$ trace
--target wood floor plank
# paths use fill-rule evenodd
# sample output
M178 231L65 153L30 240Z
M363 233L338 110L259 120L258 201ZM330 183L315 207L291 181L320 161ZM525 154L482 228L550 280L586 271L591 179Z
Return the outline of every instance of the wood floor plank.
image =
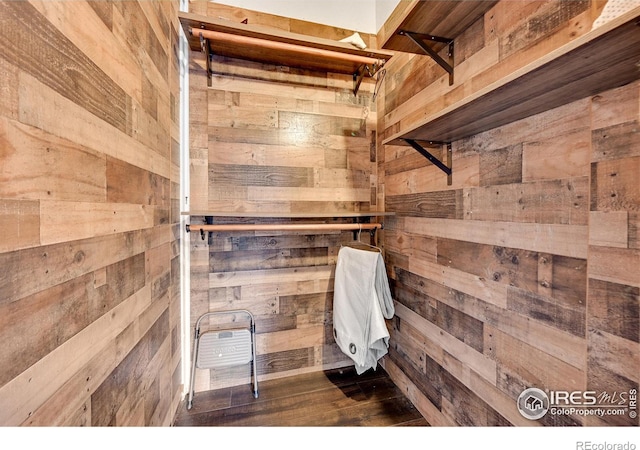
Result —
M239 386L195 394L193 409L187 410L185 406L178 412L174 426L403 426L429 426L427 422L380 367L375 371L370 371L358 376L352 368L329 370L262 382L259 387L260 395L258 399L253 398L250 386Z

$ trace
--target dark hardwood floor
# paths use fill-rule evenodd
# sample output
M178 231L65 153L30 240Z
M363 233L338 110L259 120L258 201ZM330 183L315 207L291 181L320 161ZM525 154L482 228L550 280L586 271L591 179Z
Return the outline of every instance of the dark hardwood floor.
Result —
M371 370L358 376L353 368L336 369L274 380L259 382L259 399L254 398L249 385L196 393L192 409L188 411L184 401L176 418L174 426L273 426L306 426L311 427L334 426L430 426L379 365L376 371Z

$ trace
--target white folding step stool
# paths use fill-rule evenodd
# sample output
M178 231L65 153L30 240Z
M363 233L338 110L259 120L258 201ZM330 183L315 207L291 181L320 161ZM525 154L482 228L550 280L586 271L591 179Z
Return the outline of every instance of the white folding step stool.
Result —
M258 399L258 387L255 352L255 323L253 315L247 310L228 310L205 313L196 320L193 348L193 355L189 394L187 409L191 409L193 405L195 373L195 369L209 369L247 364L252 362L253 396ZM201 332L201 323L205 318L217 315L231 315L234 314L243 314L248 316L250 320L249 328L224 329Z

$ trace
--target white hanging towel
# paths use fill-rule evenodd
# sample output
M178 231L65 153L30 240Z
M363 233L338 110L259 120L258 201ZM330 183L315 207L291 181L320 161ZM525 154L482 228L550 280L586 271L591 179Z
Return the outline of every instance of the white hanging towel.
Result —
M376 368L378 360L388 352L389 335L384 318L391 319L395 312L383 259L380 253L346 247L342 247L339 251L334 284L333 329L335 340L341 350L355 362L356 373L360 374L370 368Z

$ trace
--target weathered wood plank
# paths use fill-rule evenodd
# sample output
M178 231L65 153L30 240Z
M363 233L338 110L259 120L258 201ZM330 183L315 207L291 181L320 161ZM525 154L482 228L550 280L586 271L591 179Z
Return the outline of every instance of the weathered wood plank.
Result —
M586 322L586 312L585 301L577 305L569 304L563 301L541 295L521 289L515 288L508 288L507 308L511 311L521 314L548 325L570 333L580 337L585 338Z
M589 279L588 322L589 329L597 329L634 342L640 342L640 313L639 308L640 288L611 282L602 281L595 279Z
M629 243L629 227L629 211L591 211L589 218L589 245L593 245L609 247L627 248Z
M396 314L415 328L420 329L424 336L434 342L440 347L464 364L470 367L480 375L495 384L496 368L495 363L479 352L478 352L448 333L443 332L443 330L402 305L396 304Z
M526 15L522 12L513 12L513 14L518 14L520 18L519 22L512 21L502 24L502 26L511 26L512 28L505 38L501 40L503 46L500 53L506 56L513 53L522 53L531 43L543 38L554 32L560 27L572 24L575 17L585 12L589 12L590 5L590 1L584 0L572 2L568 4L536 4L529 6ZM518 26L513 26L517 22Z
M128 392L130 389L139 390L142 383L152 383L159 373L153 373L154 357L160 347L154 345L152 340L163 336L154 336L158 328L168 331L167 322L167 312L157 315L157 308L152 307L148 310L155 312L150 318L150 323L148 327L144 326L145 333L138 337L138 341L97 389L91 394L91 418L92 424L96 424L116 426L125 426L129 424L136 424L137 406L140 400L132 399ZM120 338L129 340L128 330L124 330ZM138 421L146 424L147 417ZM134 370L134 367L143 367L143 370ZM164 341L161 338L158 342Z
M587 381L589 389L610 394L615 393L628 392L632 389L637 390L639 386L638 371L640 364L640 357L637 351L638 343L630 341L597 329L590 329L588 339L589 344ZM600 419L604 424L622 426L638 426L638 418L633 418L627 415L618 415L606 416Z
M589 170L591 143L591 135L590 128L585 128L577 130L572 130L566 134L537 142L524 143L522 154L522 164L523 168L522 181L526 182L546 179L548 180L588 176Z
M636 120L614 125L604 128L600 128L592 132L592 162L596 162L640 156L640 127L637 118Z
M106 275L105 284L94 288L94 275L88 274L71 280L15 302L3 305L2 334L5 341L10 344L2 348L0 359L5 362L0 384L4 384L31 365L48 354L101 316L144 287L145 281L145 262L143 253L106 267ZM26 326L32 331L26 334L19 331Z
M510 314L506 313L507 301L507 292L501 293L496 289L494 294L481 284L479 288L469 288L466 283L461 283L464 277L458 276L459 280L455 281L455 273L440 275L435 271L424 271L428 266L421 270L412 263L412 272L424 277L426 281L422 287L430 296L486 324L491 325L524 342L576 367L584 367L583 351L585 343L583 339L518 314ZM501 287L494 282L487 282L488 286Z
M407 269L411 272L419 275L435 282L483 300L489 303L502 307L506 307L506 301L507 285L497 282L490 278L486 278L470 274L432 262L422 261L414 258L409 260Z
M456 378L445 372L443 390L443 413L454 418L456 424L462 426L481 426L486 427L509 426L510 424L502 415L474 393L469 387Z
M311 267L304 267L298 268L294 271L286 269L275 269L251 271L223 272L211 272L209 276L209 284L210 288L233 286L248 286L280 282L285 283L296 281L302 281L315 280L320 283L324 280L332 279L333 270L333 266L315 266Z
M0 53L2 160L0 222L13 242L0 241L0 258L5 269L0 276L0 307L12 321L2 326L8 345L1 351L3 359L12 359L13 363L2 363L2 405L7 405L0 420L3 425L93 425L91 395L139 342L144 349L140 365L126 365L118 375L120 379L140 378L145 382L130 384L117 410L111 409L116 425L169 425L177 405L180 380L175 375L180 364L178 327L176 225L169 225L178 195L179 161L176 156L178 130L176 100L179 91L177 53L170 43L170 30L177 21L177 5L148 4L141 8L136 30L119 16L118 5L112 2L81 2L18 2L1 6L0 17L5 44ZM156 34L159 46L152 43L134 57L121 37L146 37ZM113 200L108 200L108 187L126 188L122 171L116 177L107 167L107 160L131 176L128 192L112 190ZM156 70L165 51L166 67L163 74ZM15 328L18 322L31 329L29 334ZM117 214L130 213L120 226ZM164 191L165 197L158 200L156 188ZM131 224L135 221L146 223L142 228Z
M438 264L453 268L486 279L529 290L535 290L537 285L538 253L503 247L498 247L440 238L437 244L437 260Z
M69 200L74 201L105 201L105 157L99 153L74 144L73 142L58 138L36 128L25 126L17 122L0 118L0 138L2 142L0 157L2 161L2 173L0 173L0 198Z
M462 199L463 195L462 190L453 190L425 193L421 193L393 196L386 196L386 207L387 211L411 217L424 217L437 218L462 219Z
M113 30L114 36L122 41L129 49L132 54L136 56L139 61L141 66L147 67L149 75L153 75L152 67L160 77L154 79L154 83L166 82L169 75L169 49L164 46L153 31L140 5L136 2L129 3L114 3L113 18Z
M265 250L258 252L236 250L231 252L213 253L210 256L210 267L217 271L225 271L230 272L250 270L290 268L296 267L315 266L325 266L328 262L326 248L292 248L283 250L279 249Z
M465 190L465 204L464 217L468 219L490 221L527 222L558 224L586 225L588 221L588 202L589 196L588 177L580 177L561 180L553 180L522 184L512 184L493 187L470 188Z
M17 119L18 115L18 75L19 71L17 67L0 56L0 113L1 115L10 119Z
M81 52L31 5L26 2L10 2L2 5L1 20L2 41L12 44L3 46L0 55L34 77L83 108L123 132L127 130L127 104L129 100L123 90L101 71L94 62ZM49 58L59 62L56 64L41 64L43 52Z
M631 286L640 287L640 271L637 270L640 265L640 250L634 249L623 249L608 247L590 246L589 263L589 278L593 278Z
M303 167L291 168L293 167L281 167L269 165L260 166L242 165L227 165L209 164L209 184L214 185L251 186L276 187L312 187L314 178L312 169Z
M459 310L430 296L430 291L433 290L433 285L430 281L404 270L397 270L398 285L394 290L394 299L478 351L483 352L483 323Z
M409 195L413 193L452 190L458 190L465 186L474 186L478 185L478 163L479 157L476 153L464 157L454 158L452 164L454 175L452 178L452 184L448 186L447 176L437 167L421 156L427 163L423 168L421 163L414 169L405 171L397 174L385 176L385 187L387 196Z
M331 135L357 137L365 137L367 132L366 121L360 118L354 119L349 118L320 116L311 114L297 113L293 114L285 111L279 111L278 116L279 128L294 132L301 132L303 131L312 135L318 134L323 135Z
M591 201L591 211L618 211L622 210L633 211L640 209L640 184L636 182L640 170L640 156L634 156L620 159L600 161L592 164Z
M281 201L286 202L297 201L320 202L360 202L369 203L371 199L371 193L369 189L335 188L317 188L313 187L307 188L303 187L299 188L275 187L259 187L249 186L247 189L247 199L251 201Z
M0 253L30 247L34 247L40 245L40 206L38 201L6 200L0 200L0 227L3 231L0 235Z
M442 404L442 395L439 389L441 386L440 378L441 378L442 367L438 366L432 359L427 357L424 352L419 348L412 351L422 353L418 357L421 361L421 366L416 367L411 360L411 355L407 353L407 346L402 346L402 337L399 342L390 345L388 357L384 361L388 360L395 364L403 373L406 378L414 385L436 410L440 411ZM402 328L408 328L403 323ZM430 370L426 370L427 365Z
M488 186L504 184L518 183L522 181L524 168L523 167L523 158L524 160L522 145L520 144L515 146L481 153L479 167L479 186Z
M35 78L25 73L21 73L19 83L20 122L33 126L82 146L122 160L167 178L170 176L170 167L167 160L158 157L158 153L121 131L110 126L110 125L43 84ZM65 120L60 120L60 111L65 111ZM41 108L42 104L52 105L50 108Z
M592 97L591 102L591 122L594 133L594 137L607 137L600 135L600 129L614 129L616 125L622 125L624 129L626 123L638 121L640 113L640 106L637 101L638 91L640 87L640 83L636 82L621 87L604 92ZM593 155L593 160L599 160L599 152L595 151Z
M586 299L587 279L587 260L554 255L551 261L552 271L551 287L551 296L556 299L565 302L578 308L583 308Z
M278 127L278 113L274 110L262 109L248 106L245 108L237 106L217 105L214 103L209 103L208 122L209 126L231 127L241 129L245 128L260 129L271 129Z
M370 171L365 170L343 169L339 168L327 169L322 169L314 168L314 186L322 188L348 188L365 189L373 185L375 186L375 182L372 178ZM372 206L376 203L372 201Z
M41 221L47 225L41 229L41 243L46 244L51 244L68 241L72 235L76 239L82 239L154 227L154 208L145 205L116 203L64 202L42 200L40 206Z
M244 77L213 76L211 90L218 90L223 102L227 101L229 93L237 93L236 97L240 103L249 106L248 102L256 101L256 106L276 107L281 106L283 110L308 111L310 105L316 105L321 102L332 103L336 101L336 94L333 90L320 89L316 86L308 86L302 83L271 83L267 81ZM269 69L265 66L261 66L262 72Z
M635 249L640 249L640 212L629 212L629 229L628 240L628 247Z
M581 369L570 365L548 354L522 342L497 329L486 328L486 338L487 354L496 360L503 372L508 372L514 377L519 377L523 382L535 386L542 386L541 390L545 388L563 390L561 389L571 390L578 386L584 386L585 374Z
M258 355L256 359L258 374L268 374L281 372L283 373L302 368L313 367L315 362L313 346L309 348L294 349L280 352Z
M328 231L327 234L314 234L307 231L292 232L282 231L250 231L248 232L217 232L213 234L214 242L209 248L211 253L236 250L260 252L266 250L300 248L315 248L338 247L341 243L341 233L338 231ZM246 219L235 222L228 221L230 223L247 223ZM268 225L269 221L263 223Z
M106 202L139 204L152 206L167 207L170 199L169 184L169 180L156 174L151 173L127 163L107 156L106 173Z
M639 377L637 368L640 367L640 356L637 351L638 346L637 342L628 340L601 330L590 328L588 337L589 353L590 362L595 364L593 374L597 373L597 366L599 366L618 375L613 377L611 381L623 378L631 381L631 387L639 382ZM603 390L611 390L611 386L609 388ZM591 376L589 380L591 383Z
M439 396L436 390L430 390L429 378L437 375L436 371L426 372L426 351L431 350L420 332L396 316L391 322L389 346L389 359L396 361L413 381L419 385L421 389L435 405L439 405ZM441 360L442 352L436 353L438 360Z
M529 427L541 425L539 421L531 421L523 417L517 408L517 403L513 396L504 392L475 373L471 372L469 376L469 381L467 385L472 392L493 408L512 425L519 426L525 426Z
M45 17L75 46L92 60L111 79L133 98L141 102L140 80L145 71L136 61L133 56L115 37L112 32L113 18L113 5L105 2L80 1L75 4L73 9L66 7L62 2L51 2L33 1L29 4ZM83 27L77 26L78 17L82 18Z
M419 218L407 217L403 219L405 224L404 228L407 232L430 236L478 243L496 246L508 247L574 257L587 258L587 239L588 227L581 225L544 224L536 223L525 223L501 221L466 221L431 218Z
M101 349L108 345L150 304L150 292L146 286L129 299L116 307L112 315L104 315L58 348L47 357L42 359L0 388L0 398L3 404L12 406L0 411L0 423L19 425L28 419L31 413L44 403L71 377L82 367L99 353ZM54 378L50 377L51 373L59 374ZM38 389L28 388L37 385ZM30 391L31 395L24 394Z
M261 355L271 353L275 353L289 351L293 349L312 347L323 343L324 337L324 325L308 327L297 329L281 331L265 334L260 334L256 336L256 353Z
M369 140L365 137L354 137L342 135L335 135L307 133L304 129L300 130L277 129L273 130L239 129L224 127L209 127L208 132L209 142L231 142L249 144L276 145L294 146L298 148L314 147L329 150L339 150L343 153L346 148L359 145L369 148Z
M118 234L114 234L97 238L49 245L0 254L0 266L13 269L0 272L0 302L6 304L76 278L145 251L148 246L156 246L168 241L169 236L157 229ZM33 267L40 268L35 272L16 270L21 267Z
M383 360L385 369L389 374L391 378L394 382L411 401L421 413L425 417L429 417L431 426L450 426L454 425L452 420L444 416L436 406L432 404L419 387L414 384L412 380L407 377L406 373L389 358Z
M214 142L210 144L209 153L209 164L232 165L259 165L261 166L272 165L284 167L313 167L317 168L326 167L325 158L325 150L321 148L308 147L303 149L292 146L286 146L259 144L249 145L241 143L229 142ZM200 183L194 182L194 185L200 185Z

